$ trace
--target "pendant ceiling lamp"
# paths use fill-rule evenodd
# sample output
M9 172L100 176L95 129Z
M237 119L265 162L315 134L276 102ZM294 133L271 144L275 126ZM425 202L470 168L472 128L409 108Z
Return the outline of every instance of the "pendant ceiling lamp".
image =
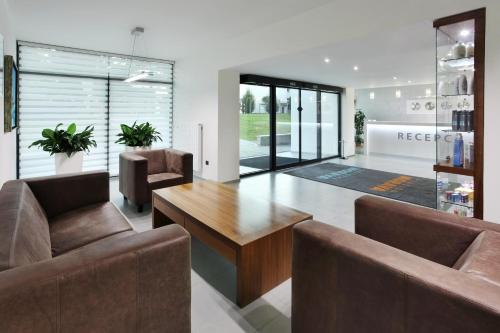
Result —
M128 78L123 81L126 82L132 82L141 80L151 76L153 74L149 72L144 70L134 74L135 75L131 75L132 61L133 63L135 52L135 48L137 37L141 36L144 32L144 28L142 27L135 27L131 32L132 37L133 35L132 56L130 60L128 75Z

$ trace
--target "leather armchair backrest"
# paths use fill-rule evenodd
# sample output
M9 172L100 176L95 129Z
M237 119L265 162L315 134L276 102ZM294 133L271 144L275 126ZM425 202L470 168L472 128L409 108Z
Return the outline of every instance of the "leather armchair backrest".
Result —
M21 266L52 258L50 237L48 221L45 212L35 197L29 186L24 181L18 180L6 182L0 191L0 271L6 270L14 267Z
M166 172L166 162L164 150L160 149L161 150L151 150L137 151L133 153L148 159L148 174L155 174L162 173Z

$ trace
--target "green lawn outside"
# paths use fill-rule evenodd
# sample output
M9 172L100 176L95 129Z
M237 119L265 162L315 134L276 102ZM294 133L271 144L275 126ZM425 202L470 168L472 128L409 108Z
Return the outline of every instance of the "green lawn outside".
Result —
M240 139L251 141L256 141L259 135L270 135L270 114L240 114ZM279 113L281 114L277 114L277 134L286 134L291 133L291 126L290 122L291 116L290 114L283 114Z

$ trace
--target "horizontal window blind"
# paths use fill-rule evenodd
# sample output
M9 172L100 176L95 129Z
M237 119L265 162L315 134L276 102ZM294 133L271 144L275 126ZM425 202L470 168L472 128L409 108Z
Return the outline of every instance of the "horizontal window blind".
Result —
M125 146L115 144L122 123L130 125L135 122L150 122L161 134L163 141L155 144L156 147L172 147L173 64L168 62L148 61L143 58L131 60L127 58L93 52L79 51L28 43L19 47L20 90L19 129L19 174L20 178L50 175L55 173L54 157L35 147L29 148L31 143L41 138L41 133L44 128L54 128L59 122L66 126L75 121L79 132L89 125L95 126L94 137L98 145L84 156L84 171L97 170L109 170L112 176L118 174L118 155L125 150ZM126 83L123 79L146 70L152 74L145 83L141 81Z
M76 122L78 131L83 130L88 124L95 127L94 135L97 145L90 153L84 155L84 170L102 170L107 168L107 154L106 150L107 144L107 84L104 80L58 77L48 77L36 75L21 75L20 80L20 110L19 119L20 123L19 150L21 156L20 163L20 177L23 178L55 174L54 157L47 152L35 147L29 148L31 143L42 138L41 131L45 128L53 128L59 123L63 123L66 128L70 123Z
M173 65L168 63L131 59L115 56L89 54L62 50L58 48L25 46L21 45L20 50L20 60L22 64L22 70L25 72L31 72L51 74L58 74L80 76L87 76L107 78L109 73L110 78L119 79L125 79L132 75L145 71L151 72L152 76L148 78L148 81L166 82L173 82L172 71Z
M152 147L171 147L172 125L172 85L145 83L139 83L131 84L120 81L112 81L110 85L110 126L109 130L110 136L110 154L109 167L111 174L118 174L119 153L124 151L124 145L116 144L117 134L121 132L120 128L120 124L132 125L136 120L137 123L150 122L159 131L163 141L154 143Z

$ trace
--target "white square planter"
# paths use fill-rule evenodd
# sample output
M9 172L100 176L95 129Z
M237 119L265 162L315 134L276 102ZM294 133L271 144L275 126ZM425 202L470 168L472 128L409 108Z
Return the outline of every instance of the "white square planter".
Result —
M55 153L55 162L56 174L74 173L82 171L83 161L83 151L74 153L69 159L66 153Z

